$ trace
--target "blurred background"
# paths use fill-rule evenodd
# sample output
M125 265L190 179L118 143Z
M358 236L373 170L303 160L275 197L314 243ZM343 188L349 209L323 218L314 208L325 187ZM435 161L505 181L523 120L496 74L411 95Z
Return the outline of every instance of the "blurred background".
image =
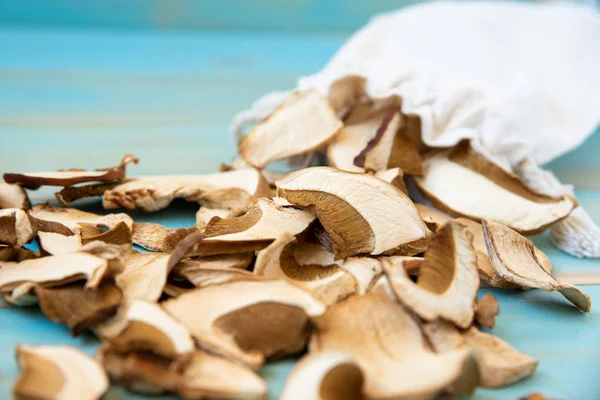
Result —
M220 162L230 162L237 151L227 128L232 116L266 92L293 88L298 77L318 71L351 34L377 13L408 6L416 1L396 0L347 1L337 0L265 0L247 1L225 0L1 0L0 10L0 172L47 170L75 167L102 167L116 164L129 151L141 158L140 165L131 169L131 174L201 173L215 171ZM594 143L553 162L551 166L565 182L573 183L579 189L600 189L600 179L590 180L586 170L600 167L593 148L600 148L600 136L596 135L590 141ZM586 0L590 7L598 6L593 0Z

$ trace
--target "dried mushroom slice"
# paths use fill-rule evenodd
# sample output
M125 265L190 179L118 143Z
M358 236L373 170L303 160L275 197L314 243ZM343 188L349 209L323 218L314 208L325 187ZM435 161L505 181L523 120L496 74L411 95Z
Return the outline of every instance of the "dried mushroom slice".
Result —
M35 234L35 230L30 221L26 212L20 209L12 208L0 210L0 245L12 246L13 247L21 247L32 240Z
M23 261L28 259L39 258L41 253L35 251L20 247L16 248L10 247L0 247L0 262L5 261Z
M477 303L475 314L475 321L481 326L485 327L489 329L493 329L495 325L495 319L499 312L499 306L498 302L494 296L490 293L486 293Z
M363 400L362 387L365 379L361 370L352 359L343 353L324 351L304 356L294 367L287 378L280 400L303 400L307 399L326 400L342 399L347 400Z
M318 244L300 242L296 244L295 237L289 233L277 239L270 245L258 253L254 269L254 274L267 277L288 279L297 285L311 292L316 297L328 305L336 303L355 293L357 288L357 283L352 274L334 263L333 254L329 250ZM303 258L307 261L301 262Z
M176 275L180 276L196 288L203 288L212 285L238 280L261 280L251 272L241 269L206 268L190 270L177 271Z
M215 208L201 207L196 214L196 226L201 227L205 227L213 217L226 218L231 214L230 210Z
M319 148L328 142L338 131L343 125L325 98L315 90L292 93L278 109L252 129L247 135L243 137L238 146L238 152L247 163L261 169L271 162L310 152Z
M58 192L55 193L55 198L62 206L67 207L74 201L85 198L102 196L107 191L115 187L121 183L119 182L111 182L109 183L103 183L74 186L68 186L63 188ZM123 179L123 183L129 179Z
M37 232L37 240L41 251L46 254L57 255L80 251L88 244L97 241L103 242L114 245L125 245L129 248L132 243L132 235L131 230L123 220L107 231L96 234L87 234L86 236L76 235L64 235L59 233L45 232ZM92 228L87 232L93 232Z
M62 208L41 204L37 204L29 212L32 219L36 225L39 231L58 233L65 235L71 235L75 234L80 235L84 238L105 233L101 228L111 229L123 222L131 231L133 224L133 219L124 213L114 214L110 214L103 216L96 214L87 212L72 208Z
M27 188L36 189L41 186L68 186L80 183L89 182L107 182L120 181L125 178L127 164L132 162L136 164L140 160L131 155L125 155L119 165L105 169L100 169L93 171L89 171L78 169L64 170L53 172L38 172L21 174L17 173L5 173L3 176L5 182L10 183L17 183Z
M517 177L476 153L466 141L452 151L436 153L424 162L424 176L415 178L416 185L430 201L437 207L453 216L462 216L477 220L488 219L503 223L523 234L529 235L542 232L549 226L567 216L577 205L572 197L552 197L537 193Z
M366 101L367 97L365 88L366 84L366 80L364 77L356 75L349 75L334 81L329 88L328 99L331 105L336 112L338 116L345 116L354 106L362 101Z
M314 321L315 329L310 342L310 353L326 351L335 351L348 355L364 373L365 378L364 389L365 397L371 399L413 399L417 398L432 399L458 381L464 382L456 394L467 394L473 391L478 382L477 370L469 350L463 349L437 354L428 349L418 324L401 305L382 296L369 294L361 296L352 296L347 301L330 306L325 314Z
M21 186L16 184L0 183L0 209L6 209L10 208L25 209L25 210L29 209L31 204L26 192Z
M190 353L194 350L194 343L187 329L169 315L157 304L135 299L130 305L125 316L127 327L118 336L108 339L112 347L119 352L140 351L149 351L167 359L175 359L180 356Z
M479 285L479 278L475 262L476 258L471 242L471 238L463 226L454 222L449 222L439 233L425 254L416 284L412 281L403 268L389 269L387 260L382 260L383 266L396 296L422 318L428 321L441 317L463 328L468 327L472 322L474 314L474 305Z
M165 239L173 230L159 224L153 223L133 223L132 237L133 243L153 252L163 252L163 244Z
M434 207L421 203L414 203L421 217L427 226L432 232L436 232L442 228L446 223L452 219L452 217Z
M325 310L325 305L309 293L283 280L271 280L257 281L239 280L194 290L163 303L165 310L187 327L200 346L216 353L241 361L254 368L258 368L263 363L265 358L297 352L303 348L308 338L309 330L309 318L321 315Z
M482 223L484 236L494 274L499 280L511 283L523 289L542 289L548 291L557 290L581 311L588 313L591 309L591 298L574 285L558 282L541 266L535 252L533 244L527 239L508 227L496 222L484 220Z
M376 277L382 272L381 262L374 258L362 257L349 257L339 266L353 275L357 283L357 288L356 293L360 295L365 294L368 290Z
M13 393L16 399L70 399L93 400L100 399L109 387L109 380L103 368L93 359L74 347L61 345L47 346L19 345L16 349L16 357L21 369L21 373L13 386Z
M404 174L401 169L396 167L391 169L378 171L374 173L375 177L376 177L390 183L404 193L408 195L408 192L404 180Z
M413 242L427 238L428 230L408 196L390 184L370 175L350 173L326 167L313 167L291 173L277 183L278 195L302 207L315 206L318 219L329 234L334 245L336 254L335 258L340 259L363 253L378 255L385 252L394 251Z
M33 305L38 304L38 299L34 292L35 284L28 282L21 284L15 288L8 294L4 295L4 300L13 305L18 306L29 306Z
M247 206L255 199L269 194L269 185L259 171L252 168L243 169L206 175L172 175L140 177L118 185L104 193L103 205L106 210L121 207L131 210L138 209L149 212L164 209L175 199L182 198L191 202L198 202L214 208L242 208Z
M80 283L72 283L64 286L48 288L39 285L35 287L35 292L39 300L41 310L50 320L67 325L71 331L73 336L77 336L88 328L92 328L112 316L117 310L122 298L121 292L113 282L104 281L94 290L85 289Z

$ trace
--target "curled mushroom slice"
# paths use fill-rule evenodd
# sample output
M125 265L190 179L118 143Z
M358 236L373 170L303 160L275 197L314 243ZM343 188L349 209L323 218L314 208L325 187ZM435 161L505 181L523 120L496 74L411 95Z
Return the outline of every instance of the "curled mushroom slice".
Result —
M197 259L190 259L179 263L173 268L172 273L174 276L185 279L193 285L198 288L239 279L252 279L256 276L244 269L251 263L253 257L253 253L244 253L240 254L234 254L210 256L204 257Z
M277 239L270 245L258 253L253 273L259 276L288 279L297 285L309 291L326 304L333 304L355 293L358 285L352 274L334 263L332 253L321 245L302 242L295 244L295 237L289 233Z
M132 210L139 209L145 211L157 211L168 207L171 202L178 198L201 203L216 208L243 208L255 199L269 194L269 185L259 171L251 168L237 170L206 175L173 175L140 177L118 185L104 193L103 205L106 210L121 207Z
M32 240L35 234L35 230L30 221L26 212L20 209L12 208L0 210L0 245L5 245L15 247L21 247Z
M461 392L470 393L478 383L476 367L468 349L459 349L444 353L436 354L428 350L419 326L403 307L395 302L382 296L369 294L361 296L353 296L344 302L330 306L325 314L315 320L315 331L311 337L310 352L335 351L346 354L352 358L365 375L364 393L368 399L412 399L417 398L432 399L458 381L471 383L461 386Z
M424 165L424 175L415 179L416 184L426 197L437 207L453 216L462 216L477 220L488 219L500 222L526 235L539 233L555 222L565 218L577 205L572 197L552 197L535 192L516 176L508 172L475 152L467 142L463 142L452 151L438 153L427 159Z
M47 288L38 285L35 290L42 311L50 320L67 325L75 337L87 329L93 327L107 319L115 313L121 301L121 291L111 282L103 281L95 290L84 289L81 284L75 283L58 287Z
M288 376L280 400L302 400L306 399L325 400L343 399L348 400L363 400L362 388L364 381L363 373L353 360L343 353L324 351L305 356L296 364Z
M133 223L132 238L133 243L153 252L163 252L163 244L165 239L173 230L159 224L153 223Z
M55 197L59 203L65 207L68 207L73 201L85 198L102 196L107 191L120 184L120 182L111 182L109 183L103 183L64 187L59 192L55 193Z
M139 160L131 155L125 155L119 165L105 169L100 169L93 171L89 171L78 169L64 170L53 172L43 172L19 174L20 173L5 173L3 177L6 183L17 183L28 188L35 189L43 185L50 186L68 186L85 182L105 182L120 181L125 178L126 170L126 165L132 162L137 164Z
M434 207L421 203L414 203L421 217L425 223L431 231L436 232L443 227L443 225L452 219L450 216Z
M30 208L30 202L26 192L21 186L16 184L0 183L0 209L14 208L26 210Z
M391 269L387 266L387 260L382 260L383 266L392 287L399 299L423 319L430 321L440 317L453 322L462 328L466 328L471 324L474 314L474 304L479 285L479 278L475 262L476 258L471 242L471 238L463 226L454 222L449 222L439 233L425 254L416 283L412 282L403 268Z
M308 318L322 314L325 310L325 305L309 293L283 280L269 280L259 281L239 280L194 290L163 303L165 310L188 328L194 337L202 347L219 354L239 360L255 368L263 363L265 358L297 352L303 348L308 338L309 330Z
M294 172L277 182L278 195L301 207L315 206L318 219L329 234L334 245L336 254L335 258L340 259L362 253L376 255L396 250L413 242L427 238L428 230L419 215L414 205L406 195L390 184L370 175L345 172L326 167L313 167Z
M495 222L485 220L482 222L484 237L494 274L499 280L511 283L523 289L542 289L548 291L557 290L581 311L588 313L591 308L591 298L574 285L559 282L550 275L540 264L531 241L506 226Z
M498 302L494 296L490 293L486 293L477 303L475 314L475 321L481 326L485 327L489 329L493 329L495 325L495 319L499 312L499 307Z
M13 386L13 391L15 398L56 399L70 399L93 400L100 399L109 388L109 380L103 368L93 359L74 347L57 345L53 346L18 345L16 351L16 357L21 369L21 373Z
M292 93L280 107L243 137L238 146L238 152L247 163L261 169L274 161L309 152L321 147L331 139L343 125L325 98L315 90Z

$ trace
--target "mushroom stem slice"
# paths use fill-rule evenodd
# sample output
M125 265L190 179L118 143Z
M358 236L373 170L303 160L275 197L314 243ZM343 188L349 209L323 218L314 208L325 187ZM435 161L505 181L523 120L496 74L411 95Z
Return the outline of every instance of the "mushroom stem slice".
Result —
M44 346L18 345L16 351L16 356L22 372L13 386L14 397L23 398L48 399L87 399L91 400L100 398L108 390L109 380L103 368L93 359L79 350L69 346Z
M34 189L44 185L49 186L68 186L85 182L105 182L120 181L124 179L126 172L126 165L132 162L136 164L140 160L131 155L125 155L120 164L114 167L92 171L88 171L77 169L65 170L53 172L25 173L26 174L12 173L5 173L3 177L6 183L17 183L27 188Z
M259 281L239 280L194 290L162 303L165 310L188 328L201 347L243 362L254 368L259 367L267 357L282 355L299 351L303 348L308 338L309 328L308 318L320 315L325 311L325 305L316 299L309 293L283 280L267 280Z
M35 230L30 221L26 212L20 209L14 208L0 209L0 245L5 245L13 247L21 247L32 240L35 234Z
M292 93L280 107L242 138L238 146L238 152L247 163L261 169L274 161L309 152L319 148L329 141L339 130L343 125L325 98L315 90Z
M14 208L26 210L30 208L31 204L26 192L21 186L16 184L0 183L0 209Z
M485 219L482 223L484 236L493 271L499 280L511 283L523 289L542 289L548 291L557 290L581 311L588 313L591 309L591 298L574 285L559 282L550 275L541 265L531 241L506 226Z
M389 268L389 260L382 260L383 266L392 288L400 301L408 306L423 319L430 321L440 317L453 322L464 329L471 324L474 314L474 304L479 286L479 278L475 264L476 258L471 242L471 237L463 226L454 222L449 222L439 233L425 254L424 258L416 284L411 281L404 269L400 268L393 269Z
M313 399L332 400L336 399L363 400L362 387L365 379L361 370L352 359L344 354L336 352L324 351L318 353L314 353L304 356L295 366L288 376L280 400L296 400Z
M436 153L425 161L423 176L415 178L415 182L424 195L437 207L454 216L462 216L477 220L486 219L500 222L524 234L530 235L542 232L549 226L567 216L576 206L575 200L569 196L551 197L535 192L515 175L508 172L475 152L468 142L462 142L454 150Z
M494 296L490 293L486 293L477 303L475 314L475 319L478 324L489 329L493 329L495 325L495 319L499 312L499 307L498 302Z
M406 195L392 185L373 176L346 172L326 167L313 167L294 172L277 181L278 195L302 207L315 206L318 219L331 237L336 251L336 260L363 253L378 255L426 237L428 232L414 205Z

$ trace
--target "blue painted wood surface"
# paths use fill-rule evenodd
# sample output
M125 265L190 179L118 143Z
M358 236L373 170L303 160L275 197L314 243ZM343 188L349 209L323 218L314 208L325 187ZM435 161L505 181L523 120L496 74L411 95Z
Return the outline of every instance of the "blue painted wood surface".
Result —
M97 31L93 30L29 29L2 27L0 33L0 172L44 170L73 167L96 167L113 165L124 153L131 152L142 158L140 165L130 168L131 174L210 172L235 155L235 147L227 132L228 124L233 114L267 91L292 87L297 76L318 70L346 38L346 34L289 34L197 32L191 33ZM501 313L495 333L522 351L541 360L539 372L532 378L503 390L478 390L475 399L512 399L536 390L554 398L600 400L600 311L596 306L588 316L577 313L558 293L532 292L492 291L500 299ZM92 354L98 342L90 336L72 340L66 328L49 322L35 309L0 309L0 398L9 398L11 382L18 376L13 354L16 343L72 343ZM564 181L575 184L580 202L600 222L600 137L597 133L580 149L550 164ZM600 271L599 260L579 260L561 253L551 245L546 235L534 240L551 257L557 272L577 272ZM195 207L181 205L155 214L134 213L133 218L178 227L193 225ZM293 361L282 361L262 369L271 389L271 398L276 399ZM114 388L106 399L139 398ZM600 287L584 287L595 302L600 302ZM34 200L42 201L51 196L52 190L32 192ZM97 211L97 204L85 206Z

